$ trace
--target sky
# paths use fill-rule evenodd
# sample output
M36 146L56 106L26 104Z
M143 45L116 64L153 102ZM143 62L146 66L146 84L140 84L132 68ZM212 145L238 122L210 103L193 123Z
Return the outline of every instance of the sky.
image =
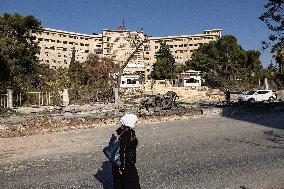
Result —
M233 35L238 38L238 43L246 50L258 50L262 52L261 59L264 68L273 60L271 54L267 51L261 51L261 41L266 40L269 32L265 24L258 17L265 11L264 6L268 0L0 0L0 15L7 13L18 13L24 16L32 15L41 21L43 27L81 33L88 34L97 33L101 33L102 29L116 29L121 25L124 19L126 29L131 30L139 30L142 28L147 35L154 36L168 36L188 34L198 34L207 29L223 29L222 35Z

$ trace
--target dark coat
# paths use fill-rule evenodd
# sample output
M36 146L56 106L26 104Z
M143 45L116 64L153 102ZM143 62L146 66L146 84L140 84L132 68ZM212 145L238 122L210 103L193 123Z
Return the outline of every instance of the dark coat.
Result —
M129 127L126 127L122 126L123 131L121 136L119 137L120 143L120 149L119 153L120 153L121 166L119 167L114 167L113 165L113 174L114 184L116 189L140 189L139 178L137 170L135 166L136 160L136 150L138 143L138 141L135 134L135 131ZM123 174L120 174L120 170L121 172Z

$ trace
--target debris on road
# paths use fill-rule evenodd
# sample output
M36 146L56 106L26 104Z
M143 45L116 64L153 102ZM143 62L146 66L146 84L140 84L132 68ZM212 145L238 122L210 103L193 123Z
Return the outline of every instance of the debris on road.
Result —
M113 107L113 104L107 105L101 105L94 107L89 105L83 106L74 106L64 107L60 110L55 108L53 112L39 112L32 114L22 115L20 116L16 115L0 119L0 138L7 138L27 136L31 135L65 131L71 130L100 127L106 125L113 125L118 123L121 116L126 112L134 113L140 116L140 123L160 121L173 120L191 117L198 115L202 115L202 110L199 108L190 106L186 106L179 108L154 112L142 111L132 105L126 105L122 107Z

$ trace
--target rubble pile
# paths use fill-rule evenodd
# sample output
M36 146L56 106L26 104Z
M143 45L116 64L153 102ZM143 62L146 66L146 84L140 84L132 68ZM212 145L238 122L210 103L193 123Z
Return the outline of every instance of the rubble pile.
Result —
M100 103L81 105L71 105L64 107L49 106L35 107L21 107L14 109L14 113L15 117L9 115L7 119L4 116L0 117L0 137L2 138L28 136L30 135L41 134L71 130L100 127L107 125L113 125L119 123L119 118L125 113L134 113L140 116L139 123L148 123L171 120L202 116L204 111L200 107L199 109L196 102L205 101L219 101L223 98L223 94L219 90L195 89L176 87L163 87L155 86L155 89L148 94L133 90L121 96L122 104L107 103L109 104ZM164 94L169 91L175 91L179 97L176 107L164 110L158 110L154 108L151 112L141 108L141 101L152 95L159 94Z
M19 113L18 113L12 109L8 108L4 108L0 107L0 117L7 117L13 115L17 115L18 114L19 116Z
M185 107L177 108L169 110L153 112L149 112L144 110L134 110L133 106L129 105L124 106L119 108L113 108L106 109L107 106L111 107L113 104L109 105L102 105L94 107L89 105L81 106L74 106L66 107L62 108L62 112L59 114L42 114L38 113L34 115L29 115L23 118L23 116L16 118L11 118L5 121L1 120L0 123L0 138L6 138L28 136L38 134L42 134L72 130L101 127L108 125L114 125L119 123L119 118L126 112L130 113L134 113L140 116L139 122L140 124L187 118L202 115L202 110L198 108L189 107Z
M208 89L204 87L196 88L196 89L185 87L165 87L161 85L154 85L156 86L152 89L154 90L149 90L144 92L145 95L149 95L164 94L168 91L172 91L176 92L179 97L178 101L183 102L192 102L209 101L214 102L224 101L224 93L221 91L217 89Z
M105 125L114 124L118 121L118 117L112 117L105 118L107 117L95 118L82 118L70 119L62 117L50 116L37 116L22 122L14 123L5 123L0 125L0 138L7 138L23 136L27 136L37 134L42 134L54 132L59 132L63 131L80 129L98 127Z

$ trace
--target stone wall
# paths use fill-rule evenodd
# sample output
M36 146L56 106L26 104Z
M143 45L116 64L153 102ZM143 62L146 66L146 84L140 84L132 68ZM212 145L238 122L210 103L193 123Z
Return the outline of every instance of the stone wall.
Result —
M166 87L165 84L154 84L152 90L145 90L144 93L145 94L149 95L164 94L168 91L172 91L176 92L179 97L178 101L187 102L194 102L209 101L213 101L217 102L225 100L223 92L217 89L209 89L206 87L197 87L193 88L185 87L174 87L167 85Z

